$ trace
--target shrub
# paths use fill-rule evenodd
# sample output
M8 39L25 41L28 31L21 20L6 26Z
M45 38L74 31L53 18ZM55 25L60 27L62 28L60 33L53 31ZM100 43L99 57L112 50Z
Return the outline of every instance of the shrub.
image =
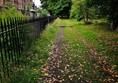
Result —
M11 4L12 3L9 3L7 4L0 9L0 18L2 19L12 17L19 17L23 16L21 12L17 10L16 6Z

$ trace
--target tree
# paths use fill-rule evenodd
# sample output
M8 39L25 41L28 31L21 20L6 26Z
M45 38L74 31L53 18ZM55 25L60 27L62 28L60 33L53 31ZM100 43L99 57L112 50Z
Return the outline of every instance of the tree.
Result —
M46 0L41 0L43 4L43 8L47 9L50 13L50 14L62 17L69 17L70 13L71 4L71 0L50 0L44 1Z
M97 1L99 0L94 0L92 1L94 6L98 9L100 10L100 14L105 17L110 21L112 25L112 29L115 30L118 28L118 0L101 0Z
M49 12L45 9L39 9L37 12L39 17L41 17L48 16Z
M72 0L72 6L71 10L70 15L71 18L75 18L79 20L84 19L85 22L89 22L88 21L91 17L91 15L92 17L94 13L94 9L91 4L91 0Z
M72 6L70 12L70 18L79 19L83 17L81 10L83 8L79 8L82 7L80 5L80 1L78 0L72 0Z

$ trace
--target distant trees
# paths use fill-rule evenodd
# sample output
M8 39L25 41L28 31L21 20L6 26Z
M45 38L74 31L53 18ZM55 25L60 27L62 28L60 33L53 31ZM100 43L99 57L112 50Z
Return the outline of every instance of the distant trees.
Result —
M85 22L87 22L90 20L88 19L99 18L107 18L107 19L112 25L112 29L115 30L118 28L118 0L41 0L42 2L43 4L44 2L43 7L45 8L53 15L64 17L69 17L70 15L70 18L74 18L78 20L84 19Z
M69 18L70 14L71 2L71 0L41 0L43 4L43 8L47 9L50 13L50 14L55 15L60 17L64 17Z
M118 0L93 0L92 2L95 7L100 10L100 14L108 19L112 24L113 31L114 29L115 31L118 27Z
M72 6L71 10L70 15L71 18L75 18L79 20L84 19L85 23L86 22L91 18L101 18L99 17L103 18L107 18L107 19L112 25L112 29L115 30L116 30L117 27L118 29L118 0L72 0Z
M72 0L72 5L70 13L70 18L76 18L78 20L84 19L85 22L88 22L89 19L93 17L94 17L95 12L95 8L93 8L93 7L90 0Z
M39 17L42 17L50 15L49 14L49 12L45 9L39 9L37 12Z
M72 6L70 12L70 18L74 18L80 20L82 17L83 19L83 12L82 14L83 10L81 9L83 9L80 3L80 0L72 0Z

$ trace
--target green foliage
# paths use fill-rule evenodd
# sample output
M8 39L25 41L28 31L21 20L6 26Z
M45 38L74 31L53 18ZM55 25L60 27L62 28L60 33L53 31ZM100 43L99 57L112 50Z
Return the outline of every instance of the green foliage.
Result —
M9 2L6 6L0 9L0 18L3 18L1 19L5 18L14 17L18 17L23 16L17 9L15 6L10 3Z
M48 16L49 12L45 9L41 9L39 10L38 11L38 15L39 17Z
M99 13L102 17L106 17L112 24L113 31L114 29L115 31L118 26L118 11L117 13L118 9L118 0L98 0L100 1L96 0L92 0L93 2L94 7L96 7L99 11L100 9Z
M72 0L72 7L70 13L70 18L74 18L78 20L84 19L86 21L87 20L88 22L88 19L91 19L95 17L95 9L96 8L92 7L91 2L90 0Z
M89 19L98 18L106 18L110 21L108 22L111 22L113 30L115 30L118 26L118 12L117 14L118 9L117 4L118 6L118 0L98 0L100 1L96 0L72 0L72 4L73 2L70 14L70 18L77 18L75 19L80 20L84 18L85 24Z
M79 9L80 9L79 3L80 4L79 2L81 1L76 0L72 0L72 6L70 12L70 18L73 18L78 19L79 16L82 16L83 17Z
M87 23L90 19L99 18L107 18L111 23L113 30L116 30L118 26L118 6L117 8L118 4L118 0L98 0L100 1L96 0L48 0L44 1L46 0L41 0L43 4L43 7L47 9L52 15L55 15L63 17L69 17L70 15L70 18L74 18L78 20L84 19L85 23ZM72 4L72 8L71 6ZM71 11L70 9L71 7Z
M69 17L69 12L71 5L71 0L47 0L45 3L45 0L41 0L43 4L44 1L43 9L44 7L46 9L53 15L64 17Z

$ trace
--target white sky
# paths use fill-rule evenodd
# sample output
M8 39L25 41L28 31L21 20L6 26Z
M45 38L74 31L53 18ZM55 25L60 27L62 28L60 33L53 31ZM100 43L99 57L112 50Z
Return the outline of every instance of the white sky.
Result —
M40 7L41 5L41 1L39 0L33 0L33 1L37 7Z

